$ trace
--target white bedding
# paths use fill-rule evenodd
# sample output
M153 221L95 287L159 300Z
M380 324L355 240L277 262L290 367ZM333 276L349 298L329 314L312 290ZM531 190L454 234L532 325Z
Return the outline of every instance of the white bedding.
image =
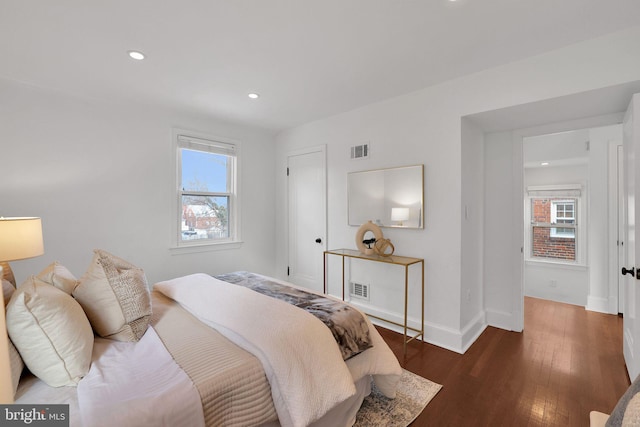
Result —
M16 398L17 404L69 404L70 427L89 426L93 427L108 426L170 426L186 425L196 427L205 426L200 395L187 375L175 362L151 326L150 327L139 342L121 342L100 338L95 339L90 372L79 383L77 387L51 387L33 375L26 375L21 379Z
M150 427L186 425L196 427L204 427L204 420L200 395L192 382L186 374L175 362L151 325L139 342L118 342L111 340L97 338L94 345L92 365L89 372L78 384L78 401L83 425L95 427L120 426Z
M205 323L217 329L229 339L252 353L261 360L271 386L274 403L282 426L305 426L317 420L341 402L355 394L354 382L369 374L373 375L379 388L390 397L395 397L395 388L401 374L401 369L395 357L374 328L370 325L374 347L352 358L345 365L331 332L323 323L312 315L286 303L238 286L227 284L202 273L155 284L155 289L180 303L185 308Z
M329 329L312 315L287 304L235 285L219 284L228 289L238 289L247 295L223 298L211 289L198 291L191 277L165 282L165 289L178 288L167 293L192 293L191 299L198 300L199 309L231 316L231 323L237 322L254 331L248 335L263 335L276 340L272 350L284 350L278 355L267 357L265 352L228 327L216 327L231 341L242 343L264 364L276 366L269 375L270 384L264 383L268 394L269 385L276 385L278 395L274 395L274 406L280 406L278 425L293 426L310 424L314 427L351 426L361 402L368 391L371 375L380 391L393 398L402 371L394 355L367 318L373 347L344 362ZM203 406L207 398L207 411L228 407L215 404L215 399L225 398L211 391L218 382L211 383L212 378L230 378L228 374L202 377L201 372L209 372L210 358L202 356L210 351L203 348L204 354L185 353L185 343L178 341L177 353L185 366L180 369L162 341L185 329L194 331L197 342L211 342L218 348L220 338L213 339L205 326L177 305L168 306L160 294L154 303L161 339L151 327L139 343L123 343L98 338L95 342L91 372L75 387L52 388L30 374L21 379L15 403L69 403L71 427L104 425L178 425L203 426ZM328 334L329 339L309 339L316 327L307 325L282 312L293 309L311 317L310 324L320 323L319 336ZM286 338L272 329L278 323L290 330L292 324L302 331L303 340ZM251 301L254 295L267 300L272 309L257 309ZM239 417L254 416L255 411L245 412L244 407L234 409ZM122 385L108 388L102 376L110 378L108 383ZM235 375L247 376L246 372L236 369ZM200 278L205 285L213 278ZM187 316L196 324L189 324ZM258 336L257 343L265 341Z

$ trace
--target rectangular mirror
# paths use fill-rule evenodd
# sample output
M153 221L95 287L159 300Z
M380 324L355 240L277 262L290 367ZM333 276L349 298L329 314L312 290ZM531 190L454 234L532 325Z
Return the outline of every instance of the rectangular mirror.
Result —
M358 226L370 220L382 227L415 228L423 228L423 195L424 169L423 165L410 166L355 172L348 173L348 224Z

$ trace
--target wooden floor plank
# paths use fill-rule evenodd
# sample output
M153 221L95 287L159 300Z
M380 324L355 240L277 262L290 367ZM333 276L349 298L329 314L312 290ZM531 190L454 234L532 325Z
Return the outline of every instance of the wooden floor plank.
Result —
M408 345L407 355L403 357L401 335L381 328L379 330L405 368L422 376L443 385L442 389L412 425L416 427L427 426L588 426L589 411L610 412L629 384L622 352L622 317L587 311L582 307L525 297L525 331L518 333L488 327L464 355L425 343L413 342Z

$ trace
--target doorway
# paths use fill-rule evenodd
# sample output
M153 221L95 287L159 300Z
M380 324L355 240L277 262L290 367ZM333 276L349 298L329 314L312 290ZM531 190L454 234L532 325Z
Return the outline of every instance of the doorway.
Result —
M607 167L606 162L590 161L591 140L589 128L523 138L524 230L524 296L532 297L586 307L589 290L588 226L589 208L589 169L593 167Z
M621 123L632 93L640 91L640 81L631 83L538 102L465 116L462 120L473 125L476 133L482 135L483 151L483 180L481 184L474 180L463 180L463 192L483 192L483 200L483 304L487 325L514 331L522 331L524 326L524 264L525 234L524 225L523 138L580 129L591 129L596 132ZM611 313L618 313L618 291L614 274L619 273L610 256L617 239L610 237L618 234L606 232L610 226L607 198L594 210L593 184L606 194L609 183L607 168L590 171L588 189L589 203L587 260L607 260L605 264L589 265L587 306L589 310ZM605 148L597 156L605 160L609 157ZM462 148L471 147L471 143L465 141ZM605 228L593 233L591 227ZM592 142L590 156L595 156ZM583 114L587 107L591 114Z
M300 286L319 292L323 292L323 254L326 244L326 161L325 146L319 146L288 153L287 160L288 261L287 273L289 281Z

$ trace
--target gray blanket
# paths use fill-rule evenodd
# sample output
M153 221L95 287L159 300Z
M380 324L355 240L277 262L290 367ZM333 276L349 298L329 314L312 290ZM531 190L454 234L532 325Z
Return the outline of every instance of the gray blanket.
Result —
M274 282L262 276L248 272L235 272L214 276L218 279L234 284L243 286L265 295L290 303L312 314L322 321L331 331L340 349L343 359L347 360L372 346L371 340L367 324L362 314L352 307L342 302L331 299L309 292Z

